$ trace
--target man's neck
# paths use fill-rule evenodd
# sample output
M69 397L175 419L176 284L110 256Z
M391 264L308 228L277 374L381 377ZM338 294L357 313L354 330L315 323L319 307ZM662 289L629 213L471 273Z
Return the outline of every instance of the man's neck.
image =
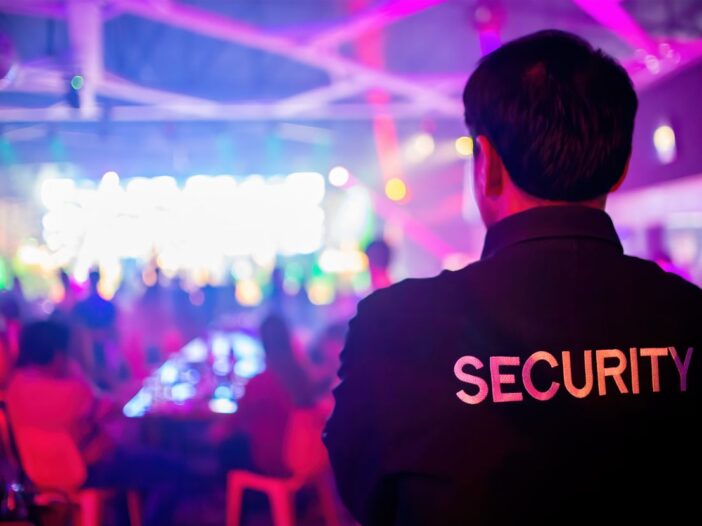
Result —
M539 198L528 194L512 183L509 183L504 190L504 194L501 198L500 206L497 207L497 213L495 223L509 216L535 208L551 206L583 206L597 209L604 210L606 205L607 195L601 196L597 198L589 200L575 202L569 201L556 201Z

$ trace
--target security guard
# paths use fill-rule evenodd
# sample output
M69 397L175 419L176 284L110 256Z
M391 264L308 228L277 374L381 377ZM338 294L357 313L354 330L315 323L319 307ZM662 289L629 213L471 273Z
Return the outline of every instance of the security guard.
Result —
M614 226L604 210L607 195L623 181L630 155L637 97L625 70L608 56L572 34L546 30L510 42L483 59L464 89L465 119L476 146L474 176L476 201L488 230L481 259L458 272L444 272L432 279L410 279L375 293L361 302L350 326L335 394L336 405L324 435L343 501L363 526L527 524L700 524L702 520L700 404L702 385L702 290L648 261L624 255Z

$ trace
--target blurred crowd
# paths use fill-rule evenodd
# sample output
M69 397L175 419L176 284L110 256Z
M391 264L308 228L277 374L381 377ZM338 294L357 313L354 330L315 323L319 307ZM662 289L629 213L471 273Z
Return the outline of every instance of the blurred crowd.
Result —
M136 487L149 493L148 524L171 524L175 501L185 486L220 483L229 470L242 469L270 476L288 476L291 470L285 456L287 429L293 414L300 410L318 413L316 437L332 408L331 392L335 384L348 321L361 297L351 294L338 296L333 304L321 306L311 304L304 290L292 296L284 289L281 269L273 270L268 296L255 308L238 305L233 286L206 286L195 293L187 291L178 278L168 280L156 270L153 282L138 294L124 288L107 300L100 292L100 271L90 271L87 283L77 283L61 270L62 299L47 310L47 300L28 301L17 277L11 288L0 294L0 386L18 442L35 440L25 430L61 432L75 445L88 473L83 485L127 489ZM139 391L145 380L186 344L232 324L252 327L265 353L265 370L248 381L235 414L214 418L200 434L209 452L203 462L179 455L130 431L130 424L123 414L124 404ZM391 249L379 239L366 247L373 290L390 284Z

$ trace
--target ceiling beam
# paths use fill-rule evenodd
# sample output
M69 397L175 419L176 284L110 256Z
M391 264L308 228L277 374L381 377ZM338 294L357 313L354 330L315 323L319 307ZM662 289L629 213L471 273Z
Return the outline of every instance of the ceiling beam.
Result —
M291 39L264 31L233 19L228 19L201 9L174 3L169 3L159 6L140 0L120 0L118 5L125 12L162 23L214 38L270 52L328 72L332 78L353 76L363 81L396 94L418 100L440 113L451 114L462 111L460 101L441 92L415 83L400 76L367 67L333 52L302 45Z
M657 54L657 42L653 39L645 32L631 15L624 9L619 0L572 0L576 5L594 19L601 25L612 32L635 50L640 49L644 50L648 53Z
M323 48L337 47L342 44L353 40L366 33L379 30L398 21L440 4L444 3L448 0L394 0L385 4L367 9L344 22L322 31L309 41L308 45L312 47Z
M379 111L366 103L350 104L336 104L331 106L312 108L300 114L288 115L275 103L215 104L203 107L185 103L177 103L140 106L111 106L108 120L118 122L200 121L205 122L228 121L360 121L373 119ZM0 107L0 121L7 123L50 122L97 122L105 117L95 115L84 117L72 108L64 106L56 108L28 108ZM397 120L415 120L426 116L425 109L411 102L386 104L382 109L382 114ZM444 117L453 122L460 123L460 114Z
M670 51L659 57L648 56L641 58L634 58L622 64L639 92L656 84L672 73L682 71L702 60L702 39L684 43L677 42L670 47Z
M0 0L0 12L23 16L30 16L46 18L63 18L65 15L65 10L64 3L60 1L26 0Z
M326 105L330 102L355 95L362 91L368 87L368 82L361 79L353 78L339 80L329 85L303 92L284 99L276 103L277 111L281 118L293 116Z
M102 96L118 100L141 103L146 105L166 107L170 109L174 118L179 114L186 114L195 118L206 120L214 120L219 111L220 107L218 103L196 97L179 94L162 90L145 87L111 74L106 74L97 87L98 93ZM139 107L141 111L147 108Z
M83 84L78 93L80 97L80 112L86 116L98 112L97 98L97 88L102 79L104 71L103 54L103 26L101 8L100 4L95 0L66 0L66 18L71 49L71 75L81 75L83 79Z

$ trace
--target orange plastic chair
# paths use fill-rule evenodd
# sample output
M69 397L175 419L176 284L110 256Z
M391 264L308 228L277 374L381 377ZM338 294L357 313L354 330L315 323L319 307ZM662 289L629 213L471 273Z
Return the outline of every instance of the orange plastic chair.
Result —
M294 411L287 425L284 456L285 462L292 475L286 478L266 476L242 470L232 470L227 475L227 493L226 526L240 526L244 490L252 490L266 494L269 499L274 526L295 526L295 513L294 496L304 486L313 486L317 492L323 517L327 526L340 526L328 458L321 439L325 416L316 409Z
M105 502L114 492L110 490L81 488L87 478L87 469L78 449L70 436L62 432L23 426L15 430L16 440L21 462L28 477L40 492L37 500L44 503L55 501L57 497L78 505L79 509L78 518L81 526L100 526ZM129 491L127 496L130 526L142 526L140 498L137 492Z

